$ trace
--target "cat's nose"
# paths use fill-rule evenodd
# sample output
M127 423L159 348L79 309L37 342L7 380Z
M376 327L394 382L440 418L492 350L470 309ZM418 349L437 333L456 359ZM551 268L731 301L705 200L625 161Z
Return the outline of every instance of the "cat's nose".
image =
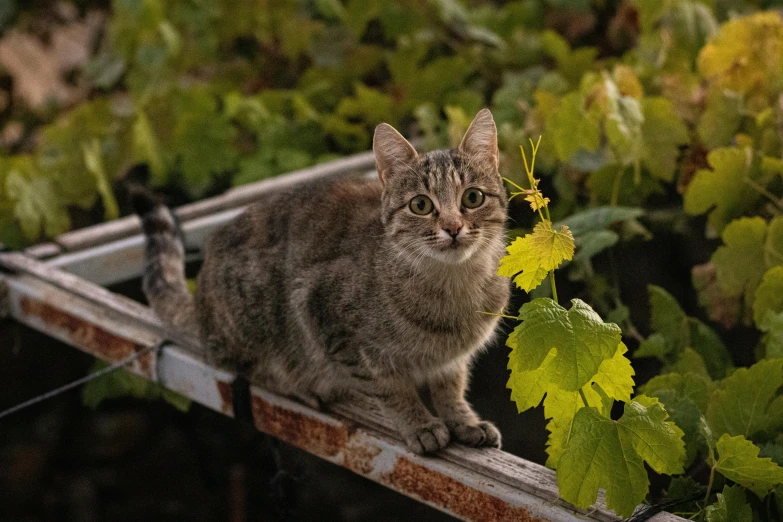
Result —
M456 238L462 228L462 224L455 222L449 223L443 225L442 227L452 238Z

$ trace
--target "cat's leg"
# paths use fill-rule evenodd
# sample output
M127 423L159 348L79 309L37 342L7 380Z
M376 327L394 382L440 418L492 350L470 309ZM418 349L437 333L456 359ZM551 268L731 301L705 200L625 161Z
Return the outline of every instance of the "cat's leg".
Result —
M394 384L380 385L376 382L371 393L381 404L386 415L397 429L410 450L418 454L435 452L446 446L450 440L449 430L441 419L434 417L422 402L417 390L412 384Z
M468 363L464 362L457 368L439 374L429 379L428 383L433 404L438 414L446 424L454 440L473 447L482 446L501 447L501 436L497 428L491 423L480 419L465 398L468 381Z

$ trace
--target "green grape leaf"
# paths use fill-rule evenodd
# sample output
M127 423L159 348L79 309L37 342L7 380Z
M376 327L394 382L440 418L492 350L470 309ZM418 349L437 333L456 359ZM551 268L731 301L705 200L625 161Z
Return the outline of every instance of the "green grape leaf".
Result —
M522 322L517 326L507 340L507 345L513 349L510 359L513 368L523 372L538 369L552 350L556 350L556 354L549 364L547 371L553 383L565 391L577 391L595 376L601 363L614 355L620 342L621 330L614 324L604 323L600 317L589 305L578 299L573 299L571 309L567 310L550 299L538 298L522 306L519 317Z
M728 434L723 434L715 445L719 456L714 468L725 477L751 490L760 498L764 498L770 490L783 483L783 469L768 458L758 458L760 449L741 435L732 437Z
M551 384L550 381L551 377L548 372L549 366L556 355L556 351L552 350L546 357L539 367L533 370L523 371L517 371L512 363L512 355L509 356L509 362L508 366L511 371L507 386L511 391L511 398L516 404L519 413L539 405Z
M156 383L147 380L140 376L123 369L119 369L89 381L82 389L82 401L84 405L94 409L98 407L104 400L128 396L148 400L156 400L161 398L180 411L187 412L190 406L190 399L165 388ZM98 371L107 367L107 363L97 359L93 366L92 371Z
M739 485L732 486L724 486L723 492L717 494L717 502L705 508L705 518L707 522L752 522L752 510L746 499L745 490Z
M573 260L587 259L614 245L620 240L620 236L612 230L606 230L610 226L617 223L627 222L643 215L644 210L638 208L603 206L578 212L555 224L554 227L567 226L574 236L575 243L577 250Z
M84 163L86 168L95 178L97 191L101 196L104 208L104 220L118 219L119 215L119 207L113 192L110 181L107 175L102 156L100 142L96 137L90 142L84 142L82 145L84 157Z
M664 181L669 182L673 180L679 155L679 147L689 143L688 131L682 120L675 111L674 107L670 101L661 97L644 98L642 105L644 120L641 126L642 142L641 158L643 163L652 175Z
M5 184L4 188L6 197L13 206L13 214L28 240L38 240L42 234L53 237L67 231L70 227L70 219L57 187L51 179L35 170L33 158L25 155L20 155L0 163L0 179L4 178Z
M683 501L677 504L677 510L683 512L690 511L695 512L701 509L693 499L697 498L702 499L705 493L706 488L691 477L686 475L680 475L672 478L666 494L666 499L678 500Z
M629 402L633 388L635 372L626 356L627 348L621 341L614 356L602 362L596 375L581 390L587 400L587 406L594 407L605 417L609 417L614 400ZM555 469L571 434L574 415L584 405L581 394L577 391L565 391L555 386L549 386L544 404L544 413L546 418L551 419L547 426L550 433L547 444L548 459L546 464Z
M767 413L768 408L777 391L783 384L783 359L761 360L749 368L739 368L719 383L717 388L712 394L706 416L713 433L717 434L742 435L749 437L775 424L778 419L772 419Z
M724 244L716 250L712 257L712 261L715 266L717 283L723 292L729 296L746 296L746 301L754 294L766 270L764 258L764 246L767 228L766 222L760 216L751 218L741 218L731 222L724 230L722 236Z
M706 101L706 106L697 127L698 134L705 146L709 149L729 146L738 130L742 120L742 99L737 94L716 86L709 89Z
M691 317L690 322L690 348L701 357L705 364L710 376L715 379L721 378L727 374L733 367L731 356L728 350L719 335L709 326Z
M593 198L600 203L615 203L623 205L642 205L651 195L664 193L662 182L651 176L644 168L641 172L641 178L637 179L633 166L623 166L616 163L610 163L590 173L586 183Z
M670 362L673 357L675 365L687 353L689 358L698 353L713 379L723 377L728 369L732 367L730 355L719 336L710 328L699 320L687 316L674 297L663 289L654 285L648 285L650 298L651 312L651 327L656 332L642 342L633 357L656 357L665 362ZM695 353L689 353L688 349Z
M559 72L573 84L578 83L583 74L593 66L598 53L598 49L590 47L585 47L571 50L567 40L552 30L545 30L541 36L541 45L545 53L550 56L556 61ZM569 4L573 4L573 1L569 0Z
M133 148L135 161L147 164L155 185L162 185L166 180L166 176L167 168L160 147L159 141L146 114L143 110L139 110L132 129L133 137Z
M634 358L655 357L663 361L664 361L667 354L671 352L673 348L672 345L666 342L666 338L661 333L654 333L644 339L640 342L639 346L634 353Z
M769 428L773 431L783 431L783 395L779 395L773 399L767 409L767 414L772 422Z
M753 316L755 324L760 328L768 312L773 314L783 311L783 266L775 266L768 270L764 275L760 283L755 292L753 303Z
M595 502L599 488L605 488L607 506L621 516L628 517L646 496L649 488L649 482L643 462L659 473L674 474L683 472L682 463L685 453L681 430L669 420L666 410L654 399L639 395L634 401L626 403L623 416L618 420L614 421L602 415L594 408L582 408L575 415L572 436L558 464L557 475L561 497L580 508L587 508Z
M694 215L709 212L708 223L720 233L731 220L741 216L755 208L760 195L744 181L755 177L749 152L738 148L721 148L710 151L706 158L712 170L704 169L698 170L686 190L683 203L685 212Z
M653 285L648 285L649 300L651 308L651 328L662 335L667 342L673 346L678 344L687 319L687 316L674 297L661 287Z
M741 218L730 223L725 229L722 235L724 245L718 248L712 256L712 261L715 267L716 282L723 293L729 297L743 297L748 308L756 308L754 300L757 289L767 269L781 263L780 253L783 249L783 217L777 216L768 225L761 217ZM754 313L754 318L763 319L763 314L769 306L776 306L768 293L774 290L775 273L768 280L769 290L765 290L758 303L759 314Z
M567 226L575 238L587 233L601 231L606 229L614 224L638 218L644 214L644 209L640 208L613 206L602 206L581 211L573 214L555 224L554 227Z
M600 366L596 374L586 386L591 387L596 384L607 396L615 400L625 402L629 402L633 391L634 383L633 377L635 374L630 361L626 356L627 348L625 344L621 342L618 346L614 355L610 358L603 361Z
M547 119L546 124L547 132L551 134L558 157L561 161L567 162L581 149L588 151L595 151L600 147L601 133L601 124L602 116L598 104L594 104L589 108L585 109L585 100L580 92L572 92L562 98L558 106Z
M501 259L497 275L513 278L517 286L528 292L539 285L549 272L555 269L565 260L572 260L574 252L574 239L569 229L563 225L556 231L549 222L542 221L535 226L533 233L517 239L507 247L508 255Z
M765 346L765 356L770 359L779 358L783 358L783 312L775 313L768 310L764 318L758 326L761 331L766 334L761 338Z
M770 442L760 445L760 451L759 456L763 458L767 457L777 464L783 466L783 437L778 436L778 442Z
M686 348L680 355L678 359L674 363L666 365L666 370L675 373L693 373L708 378L712 378L710 373L702 356L691 348Z
M180 159L180 169L185 180L185 187L195 196L202 195L212 182L212 176L233 170L236 166L237 152L232 143L234 135L234 128L218 111L217 101L206 91L199 89L192 89L188 91L183 91L177 99L177 116L173 131L173 150Z
M683 430L686 447L686 455L685 466L688 467L695 459L703 445L703 440L700 435L700 416L706 413L709 399L712 389L712 382L703 375L692 373L669 373L654 377L642 387L642 391L645 395L656 398L662 403L677 426Z

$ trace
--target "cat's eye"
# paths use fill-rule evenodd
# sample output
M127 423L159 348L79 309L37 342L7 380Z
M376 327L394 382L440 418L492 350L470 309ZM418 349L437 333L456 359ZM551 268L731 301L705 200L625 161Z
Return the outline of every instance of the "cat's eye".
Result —
M423 195L418 195L413 198L410 202L409 206L411 211L415 214L420 215L426 215L432 212L434 207L432 200L428 197Z
M463 193L462 200L462 205L467 208L471 209L476 208L482 205L485 199L484 193L480 189L476 188L469 188Z

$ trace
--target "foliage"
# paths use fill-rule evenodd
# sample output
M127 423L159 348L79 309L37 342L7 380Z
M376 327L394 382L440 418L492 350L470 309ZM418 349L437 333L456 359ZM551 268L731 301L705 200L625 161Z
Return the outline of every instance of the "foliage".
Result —
M369 148L374 125L384 120L419 138L424 149L457 144L476 110L490 106L498 127L502 171L511 189L516 235L499 270L535 299L521 307L517 329L510 337L510 393L520 411L542 404L549 430L548 465L557 469L564 498L585 506L594 500L596 488L606 488L609 505L625 515L648 494L643 465L664 473L688 472L672 480L666 500L687 499L676 510L695 520L775 520L783 516L783 487L777 470L783 463L783 401L780 388L783 352L783 126L783 21L772 0L626 0L619 2L520 0L510 2L307 0L238 1L108 0L104 3L76 1L73 18L41 31L41 2L0 2L0 51L8 48L10 31L22 34L28 44L51 50L59 32L83 27L88 11L103 9L107 17L93 39L84 39L84 60L66 66L51 58L54 69L32 84L56 83L69 97L52 88L38 105L21 90L33 68L15 69L0 59L0 242L17 248L127 211L119 190L126 179L147 175L151 185L181 202ZM621 245L660 233L713 239L692 277L706 316L659 286L649 285L650 321L624 301L614 268ZM666 449L658 460L643 449L645 439L627 431L638 422L648 424ZM556 268L581 290L568 308L557 303ZM634 397L634 364L646 361L662 368ZM547 138L535 147L538 174L519 154L518 145L544 133ZM756 478L738 473L747 462L764 472ZM583 458L590 451L612 456L599 461ZM589 433L601 434L605 445L596 446ZM628 452L622 461L613 458L618 448ZM689 296L689 288L678 288L677 297ZM743 343L758 346L742 354Z
M558 304L553 271L564 260L573 258L574 240L569 229L563 225L558 241L569 248L552 249L552 241L535 241L535 230L552 230L547 201L540 192L532 171L538 148L531 140L532 154L530 165L523 156L530 189L526 191L542 204L531 205L541 218L528 242L520 243L519 239L509 245L508 255L501 260L498 274L513 278L516 285L530 292L549 274L554 298L537 298L521 307L518 318L520 323L508 338L510 378L508 384L519 411L538 405L546 393L545 414L549 419L548 464L556 469L561 497L584 509L595 502L600 487L606 489L607 506L622 516L630 516L636 507L647 495L649 484L644 462L660 473L673 474L682 472L685 449L682 430L669 420L669 415L658 400L641 395L631 400L634 373L626 356L620 328L612 323L605 323L593 309L581 300L573 299L571 308L567 310ZM615 399L625 403L625 412L617 421L610 417ZM514 275L528 271L537 271L535 280Z
M703 503L696 505L695 515L704 520L754 520L743 487L762 499L783 483L783 469L769 457L759 457L761 449L754 441L765 442L783 430L783 359L764 359L749 368L734 369L729 354L719 335L702 321L687 315L673 296L658 286L649 286L652 334L641 342L635 357L658 357L664 364L663 373L643 386L644 395L631 396L636 382L619 326L604 321L587 303L575 298L569 311L558 304L553 272L563 261L573 259L574 239L568 226L561 227L562 242L570 245L552 257L552 242L534 241L535 230L551 230L547 199L542 195L522 149L530 189L525 190L513 183L512 197L527 193L532 208L541 218L533 233L508 245L508 255L501 260L498 273L510 278L527 293L537 287L549 274L553 298L537 298L521 306L518 317L520 323L508 337L511 398L520 412L544 403L544 414L549 420L548 465L556 469L561 497L583 509L594 503L600 488L606 489L606 506L627 518L649 493L649 482L644 464L661 474L679 474L703 459L709 467L710 477ZM751 261L747 259L748 244L765 244L768 225L759 217L731 223L724 231L725 246L717 250L712 262L735 273L740 291L747 291L748 263L760 263L762 275L771 252L774 265L775 248L760 248ZM779 274L775 271L764 277L765 291L758 296L758 312L771 319L783 304L775 291ZM610 221L611 210L598 209L589 214L598 230ZM724 488L710 504L715 474L738 485ZM624 413L618 418L612 418L614 401L624 402ZM573 221L580 232L589 227L586 214ZM739 234L731 229L746 223L753 227ZM539 147L532 142L533 162ZM777 446L767 450L777 456ZM536 270L536 278L524 276ZM617 209L615 216L628 211ZM540 259L553 259L545 265ZM777 229L775 221L768 228ZM733 255L738 259L723 260Z
M123 369L119 369L89 381L82 389L82 401L87 407L95 408L105 400L120 397L130 396L142 399L153 400L161 398L178 410L185 412L190 408L190 399L146 379ZM93 371L98 371L108 366L102 361L97 360L93 366Z

